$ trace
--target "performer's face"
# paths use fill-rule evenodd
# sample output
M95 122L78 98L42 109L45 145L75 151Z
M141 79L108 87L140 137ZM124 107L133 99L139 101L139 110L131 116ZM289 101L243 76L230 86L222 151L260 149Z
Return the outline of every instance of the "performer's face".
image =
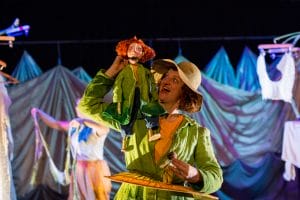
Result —
M173 109L174 108L173 106L180 102L182 92L182 88L184 84L184 83L181 79L177 71L170 69L167 73L163 75L162 79L160 80L159 87L159 99L161 104L165 104L172 105Z
M143 49L142 45L141 45L137 43L131 43L128 48L127 53L128 58L130 63L132 64L136 64L140 59L143 55Z

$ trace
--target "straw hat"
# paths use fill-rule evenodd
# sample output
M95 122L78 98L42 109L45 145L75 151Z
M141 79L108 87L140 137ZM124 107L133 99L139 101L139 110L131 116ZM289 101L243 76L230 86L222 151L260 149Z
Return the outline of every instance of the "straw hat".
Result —
M196 93L202 95L198 90L199 87L201 83L201 73L197 66L194 64L188 61L184 61L177 64L177 63L170 59L159 59L152 62L152 69L156 72L162 74L166 73L170 68L177 68L180 77L185 84L192 90Z

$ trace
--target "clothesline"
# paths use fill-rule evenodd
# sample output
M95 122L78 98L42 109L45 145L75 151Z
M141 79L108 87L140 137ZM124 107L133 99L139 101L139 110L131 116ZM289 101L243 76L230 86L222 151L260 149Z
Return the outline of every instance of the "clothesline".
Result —
M218 36L214 37L184 37L154 38L143 38L144 41L166 42L171 41L179 42L182 41L190 42L199 41L226 41L253 40L272 40L272 39L277 36ZM89 40L91 39L83 40L47 40L27 41L15 41L15 45L32 45L53 44L83 44L104 43L115 43L121 40L120 38L115 38L117 39L97 39Z

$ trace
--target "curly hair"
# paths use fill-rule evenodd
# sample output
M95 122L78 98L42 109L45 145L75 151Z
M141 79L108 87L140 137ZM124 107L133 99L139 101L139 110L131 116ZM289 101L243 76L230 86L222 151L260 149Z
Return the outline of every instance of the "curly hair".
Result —
M179 107L179 109L186 111L191 113L200 111L202 105L203 99L203 98L201 94L198 94L191 90L188 86L184 84L182 88L182 92Z
M143 49L143 53L144 53L140 60L141 63L144 63L149 60L153 59L156 55L155 51L150 47L145 44L141 39L137 39L137 38L135 35L134 37L126 40L119 41L116 47L116 51L118 55L126 58L127 56L127 52L129 45L133 43L137 43L141 45Z

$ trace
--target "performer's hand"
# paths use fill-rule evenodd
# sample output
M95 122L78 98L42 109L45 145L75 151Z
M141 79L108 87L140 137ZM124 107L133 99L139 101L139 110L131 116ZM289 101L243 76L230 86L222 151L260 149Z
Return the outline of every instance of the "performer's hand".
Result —
M182 161L176 158L174 155L171 161L172 165L169 166L172 171L173 171L175 175L191 183L195 183L200 181L201 179L199 171L194 167L189 164Z
M107 75L112 78L116 76L125 66L127 63L128 65L128 60L126 60L122 57L120 56L116 56L115 60L114 61L110 67L105 73Z
M34 107L34 108L31 109L31 114L34 119L36 119L37 114L38 110L38 109Z
M31 109L31 114L33 118L34 122L34 124L37 128L38 125L37 114L39 111L39 109L34 107Z
M82 124L84 120L81 118L77 118L75 119L70 122L70 126L73 127L77 128Z

